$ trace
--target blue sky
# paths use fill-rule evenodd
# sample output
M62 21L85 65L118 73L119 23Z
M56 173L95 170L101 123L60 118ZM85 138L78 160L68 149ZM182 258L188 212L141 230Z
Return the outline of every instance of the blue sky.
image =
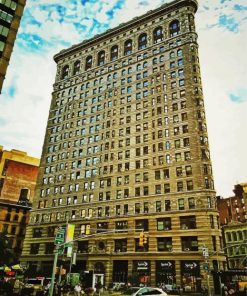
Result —
M0 101L1 108L0 119L0 144L6 149L16 149L27 151L29 155L40 157L42 148L56 69L56 65L52 57L61 50L114 27L163 4L171 2L167 0L36 0L27 3L12 56ZM231 195L234 183L247 181L246 169L247 165L246 149L247 145L246 129L247 125L247 85L246 81L247 73L246 53L247 49L247 0L199 0L199 8L196 18L200 56L201 70L208 125L209 139L217 194L225 197Z

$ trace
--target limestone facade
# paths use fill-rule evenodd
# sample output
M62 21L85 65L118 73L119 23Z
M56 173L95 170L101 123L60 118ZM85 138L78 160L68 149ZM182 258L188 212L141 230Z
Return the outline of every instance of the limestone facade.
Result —
M89 232L97 235L83 238L73 245L77 253L77 263L73 271L94 270L94 273L104 274L105 283L124 281L133 276L152 285L162 282L181 284L185 290L198 291L202 282L207 281L204 277L202 248L205 244L212 255L209 261L211 270L219 259L222 268L223 254L214 255L221 247L221 235L219 227L210 157L199 61L197 37L194 20L198 3L194 0L176 0L144 15L78 44L55 55L57 70L43 150L35 199L21 259L40 272L52 271L54 233L57 227L66 225L66 220L76 225L75 237ZM144 229L148 239L143 248L138 245L140 229ZM104 230L112 232L103 235Z

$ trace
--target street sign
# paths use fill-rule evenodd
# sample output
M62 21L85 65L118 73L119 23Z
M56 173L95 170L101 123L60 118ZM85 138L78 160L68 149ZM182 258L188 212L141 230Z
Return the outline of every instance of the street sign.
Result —
M61 228L58 228L55 238L55 242L54 243L55 245L59 245L63 243L64 243L65 237L65 228L59 227Z

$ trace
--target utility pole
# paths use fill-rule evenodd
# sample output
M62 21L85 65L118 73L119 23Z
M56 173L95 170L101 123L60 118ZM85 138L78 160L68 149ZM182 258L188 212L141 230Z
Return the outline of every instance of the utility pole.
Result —
M55 281L55 277L57 264L59 252L64 249L65 232L65 228L60 227L57 231L55 238L54 245L55 243L54 258L53 267L51 280L51 284L49 290L49 296L53 296L54 285ZM60 272L61 274L61 269Z
M203 267L206 272L207 280L207 286L208 292L208 296L211 296L210 282L209 265L208 258L209 256L208 247L204 246L202 248L203 258L204 256L204 262Z
M54 285L55 279L56 269L58 257L59 247L59 246L58 244L55 248L54 253L53 271L52 273L51 284L49 290L49 296L53 296Z

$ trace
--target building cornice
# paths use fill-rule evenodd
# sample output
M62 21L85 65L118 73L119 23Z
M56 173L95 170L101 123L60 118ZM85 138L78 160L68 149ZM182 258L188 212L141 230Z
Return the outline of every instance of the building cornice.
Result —
M0 206L8 206L12 207L21 208L29 210L31 209L31 206L29 205L25 205L16 203L9 201L4 200L0 200Z
M172 2L165 4L156 9L148 11L148 12L141 16L133 18L133 19L125 23L123 23L112 29L109 29L103 33L95 35L95 36L87 40L85 40L78 44L74 45L67 49L64 49L54 56L54 59L56 63L61 59L65 57L70 54L73 54L83 49L93 45L105 39L105 38L109 38L110 35L114 35L119 34L120 31L123 31L128 29L133 26L143 22L145 20L151 19L155 17L160 14L167 12L172 9L173 11L175 6L176 7L182 7L187 5L191 5L194 6L196 12L198 7L198 3L197 0L176 0Z

